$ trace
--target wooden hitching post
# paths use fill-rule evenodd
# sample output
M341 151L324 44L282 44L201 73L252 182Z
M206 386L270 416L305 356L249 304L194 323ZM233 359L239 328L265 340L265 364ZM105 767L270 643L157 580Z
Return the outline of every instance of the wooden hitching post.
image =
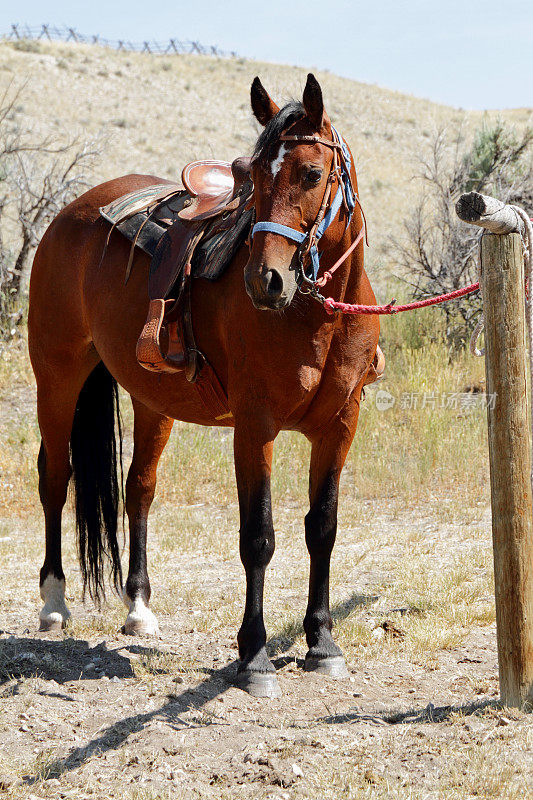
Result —
M527 366L525 304L522 239L519 233L484 234L481 241L482 286L485 326L485 358L488 408L488 424L496 612L500 691L502 704L521 708L533 707L533 529L531 471L531 447L528 421L526 372ZM498 219L494 207L487 204L492 210L489 220L483 220L483 214L476 220L465 220L493 230ZM509 207L501 205L502 219L509 220ZM457 210L462 219L460 204L474 193L461 197Z

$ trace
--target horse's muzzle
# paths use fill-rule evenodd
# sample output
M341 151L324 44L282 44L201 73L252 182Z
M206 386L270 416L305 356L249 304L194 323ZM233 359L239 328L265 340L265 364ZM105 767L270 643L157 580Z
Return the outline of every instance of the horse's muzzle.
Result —
M270 268L263 264L258 268L248 265L245 271L245 288L255 308L262 310L280 310L288 306L293 298L296 287L295 281L286 281L281 272L274 268Z

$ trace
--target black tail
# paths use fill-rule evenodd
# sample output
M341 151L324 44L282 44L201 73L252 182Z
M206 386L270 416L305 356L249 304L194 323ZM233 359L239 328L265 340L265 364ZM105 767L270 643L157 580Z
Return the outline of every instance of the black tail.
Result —
M79 560L85 589L97 603L105 597L104 580L104 556L110 558L113 583L118 592L122 587L122 575L119 544L117 536L118 522L118 509L121 487L118 476L118 466L122 472L122 432L119 414L119 400L117 383L101 361L87 379L79 395L73 423L71 438L71 457L75 495L75 505ZM115 431L115 418L118 424L118 452Z

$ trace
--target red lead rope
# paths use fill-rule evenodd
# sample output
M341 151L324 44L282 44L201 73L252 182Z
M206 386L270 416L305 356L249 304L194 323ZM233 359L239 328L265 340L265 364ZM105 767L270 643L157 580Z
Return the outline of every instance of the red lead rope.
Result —
M431 306L461 297L479 290L479 282L477 282L449 293L402 305L396 305L394 299L384 306L375 305L375 306L345 303L328 298L319 297L327 313L332 314L336 312L353 315L360 314L369 314L390 315L401 312ZM349 249L323 277L315 282L315 286L322 288L331 278L334 271L340 266L361 240L365 226L363 226L356 239ZM528 287L526 281L526 298L528 295Z
M479 282L470 285L452 292L423 300L401 305L395 305L395 299L391 300L389 304L381 306L377 305L373 306L368 305L352 304L336 301L331 298L326 298L323 303L325 309L330 315L338 311L345 314L384 314L389 315L401 312L430 306L461 297L479 290Z
M389 315L409 310L417 309L434 305L464 296L479 290L479 282L446 294L402 305L396 305L394 298L389 304L382 306L375 306L345 303L328 298L324 298L316 291L317 287L322 288L329 282L335 272L361 242L366 229L364 222L361 230L352 244L331 268L321 277L317 278L314 284L315 290L315 297L321 301L328 314L339 312L346 314L384 314Z

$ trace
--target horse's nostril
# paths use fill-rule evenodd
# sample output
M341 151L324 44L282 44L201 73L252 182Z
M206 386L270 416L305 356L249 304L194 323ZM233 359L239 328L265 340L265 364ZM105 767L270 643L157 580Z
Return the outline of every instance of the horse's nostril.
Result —
M263 277L263 284L265 292L269 297L274 299L279 298L283 291L283 279L279 272L275 270L268 270Z

